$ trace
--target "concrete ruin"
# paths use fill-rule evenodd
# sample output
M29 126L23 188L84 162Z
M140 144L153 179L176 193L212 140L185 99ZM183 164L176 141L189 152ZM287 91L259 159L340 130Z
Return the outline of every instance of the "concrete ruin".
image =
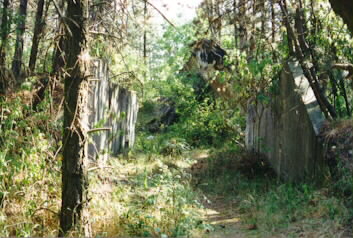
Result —
M271 102L266 105L261 103L254 104L248 106L246 134L246 145L248 150L265 155L276 172L283 179L289 181L296 181L308 178L316 177L322 174L323 164L323 148L318 139L319 132L325 119L313 92L298 63L294 62L287 62L282 70L278 84L278 89L276 95L272 95Z
M134 146L135 136L135 125L137 120L138 106L137 96L136 92L123 88L110 80L108 65L104 60L94 60L92 63L92 73L95 77L90 80L90 93L88 101L89 115L89 123L91 130L89 139L88 152L90 160L99 158L106 162L110 154L115 156Z
M325 119L314 94L300 66L297 62L287 62L284 66L279 80L277 93L271 96L270 104L258 102L247 107L246 147L250 151L265 155L273 168L280 178L289 181L296 181L308 178L318 177L322 173L323 167L323 147L319 140L318 136ZM227 100L231 100L235 97L232 93L231 86L224 83L218 82L215 76L216 71L226 70L223 65L223 58L226 53L223 49L212 40L203 39L193 44L193 54L184 67L183 71L198 73L212 88L218 95Z

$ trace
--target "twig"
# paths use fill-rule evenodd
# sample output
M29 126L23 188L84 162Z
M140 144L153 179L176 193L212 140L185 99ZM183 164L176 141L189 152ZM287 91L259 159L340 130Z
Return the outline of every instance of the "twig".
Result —
M62 20L64 18L63 14L60 9L56 1L57 0L52 0L52 1L54 4L55 8L59 15Z
M349 73L346 77L346 79L352 79L353 73L353 64L347 63L335 63L337 64L333 64L332 67L333 68L344 70L348 71Z
M93 133L99 131L109 131L113 129L111 128L94 128L96 129L91 129L87 131L88 135L90 133Z
M169 24L175 28L177 27L163 14L163 13L156 7L151 3L150 2L146 0L146 3L153 7Z
M86 170L89 172L99 169L103 169L107 168L114 169L114 167L110 166L105 166L101 167L103 166L100 167L96 166L98 167L93 167Z
M55 215L59 215L59 213L49 208L43 207L42 207L38 208L38 209L34 211L32 216L36 215L34 214L41 210L46 210L54 214Z
M133 77L135 77L133 72L131 71L126 71L128 72L123 72L110 77L111 79L114 78L118 77L122 75L127 74L133 75Z
M101 35L113 38L120 40L122 39L120 38L119 37L112 34L107 33L103 32L101 32L90 30L92 31L89 31L90 34L97 35Z

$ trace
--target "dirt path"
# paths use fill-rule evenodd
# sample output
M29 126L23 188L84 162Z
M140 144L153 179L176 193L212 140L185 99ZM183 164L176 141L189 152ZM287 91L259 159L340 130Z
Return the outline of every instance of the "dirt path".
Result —
M241 216L239 212L239 207L235 200L229 200L223 196L206 194L204 197L202 202L204 207L203 211L202 211L205 223L212 225L213 229L206 234L206 237L236 237L238 238L249 237L243 229L247 229L241 222ZM209 165L207 161L209 157L209 151L198 151L191 155L197 162L192 166L192 170L193 176L197 176L201 173L208 169ZM253 229L251 226L247 228ZM205 237L204 233L201 237Z
M211 232L206 236L211 237L248 237L244 232L244 228L241 222L241 217L237 208L237 204L231 201L227 201L224 197L214 197L209 199L211 200L203 206L205 206L205 221L210 224L213 225L214 231Z
M236 154L222 153L217 157L206 150L196 150L179 157L157 156L142 156L116 160L112 160L104 174L99 172L93 177L91 210L92 218L95 222L96 235L130 237L140 237L148 235L159 238L162 232L170 237L177 237L186 234L190 237L201 238L213 237L238 238L285 238L290 237L325 238L337 237L344 238L353 237L347 232L341 219L345 213L340 201L329 195L324 189L312 188L305 193L296 187L286 184L278 184L266 177L250 178L243 176L239 176L239 159ZM173 233L177 227L181 227L183 234Z
M345 238L352 237L351 228L343 227L339 215L331 219L327 217L327 207L331 206L338 210L342 208L333 197L329 197L318 188L311 192L311 196L318 196L313 200L308 199L306 202L298 202L296 209L287 211L292 206L291 202L300 200L304 193L298 192L287 199L288 205L278 202L290 195L292 187L288 186L288 190L282 193L278 191L279 186L284 188L285 184L266 184L270 187L263 192L258 191L254 194L250 194L250 190L246 190L245 186L252 186L258 182L249 180L240 187L235 187L236 192L230 190L233 187L222 186L225 182L232 183L229 176L222 177L222 173L226 170L234 177L234 173L239 173L234 166L228 166L227 163L215 163L210 160L208 151L200 151L191 155L197 162L191 166L192 173L196 178L196 184L195 189L200 190L203 195L202 201L203 207L202 211L205 223L213 225L208 233L199 237L227 237L242 238L247 237L252 238L256 237L265 238L285 238L289 237L322 238L326 237ZM281 209L275 210L267 215L266 210L263 206L282 206ZM254 207L241 208L244 204L244 200L249 200L248 196L253 199L247 202ZM298 219L286 220L287 216L296 216L301 217ZM265 200L265 196L275 196L279 199ZM264 182L261 186L266 185Z

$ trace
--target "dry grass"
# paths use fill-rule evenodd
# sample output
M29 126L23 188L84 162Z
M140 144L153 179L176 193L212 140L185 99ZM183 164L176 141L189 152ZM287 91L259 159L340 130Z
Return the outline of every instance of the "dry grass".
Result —
M344 237L343 221L347 211L341 201L333 196L327 188L316 188L309 185L300 185L280 184L266 177L257 176L239 175L239 166L225 166L227 160L224 153L220 155L225 159L216 162L210 159L210 152L199 151L184 156L174 157L147 156L141 155L128 158L112 158L107 166L90 171L90 195L92 199L89 206L89 212L94 236L115 237L147 236L158 237L164 234L169 236L186 235L193 237ZM23 184L29 171L23 170L15 176L16 185L22 184L22 188L16 187L10 190L0 211L1 236L57 236L60 186L59 173L42 169L33 184ZM199 176L200 183L191 187L192 178L191 173L196 161L207 160L207 166L202 168L202 173L197 173L193 176ZM38 158L32 160L39 163ZM212 174L218 174L216 178L212 176Z
M189 185L191 176L183 170L191 165L191 161L182 157L173 158L156 156L152 158L147 156L137 156L139 157L127 160L119 159L112 159L110 162L111 169L103 175L92 175L94 181L91 188L92 198L90 205L90 211L94 235L105 236L148 236L159 237L163 234L170 236L185 234L194 229L197 224L198 214L199 210L194 193Z
M323 134L327 140L329 140L341 137L345 135L352 135L353 133L353 120L339 120L341 121L336 121L325 125L325 127L323 131Z
M0 236L48 236L53 237L57 236L58 226L58 216L60 205L60 189L61 187L59 174L55 172L45 169L38 171L41 176L28 178L34 174L25 169L14 176L14 183L8 189L5 194L0 211ZM32 160L33 163L40 162L36 160Z
M60 191L61 187L60 168L60 163L54 155L57 149L56 139L52 136L58 133L55 128L51 128L54 123L52 115L46 112L34 113L29 109L30 101L25 104L20 100L27 100L28 91L23 91L13 92L6 100L1 102L0 149L0 230L0 236L57 236L58 224L58 214L60 203ZM24 97L19 100L19 96Z

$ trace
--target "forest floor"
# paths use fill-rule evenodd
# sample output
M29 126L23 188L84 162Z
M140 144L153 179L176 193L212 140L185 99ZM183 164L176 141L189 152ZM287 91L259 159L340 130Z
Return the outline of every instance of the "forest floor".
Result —
M126 155L118 160L111 160L110 164L102 168L108 173L93 173L92 198L90 205L92 223L95 236L172 237L328 237L352 237L347 228L347 220L348 212L342 201L326 188L308 184L297 185L279 182L270 169L259 159L252 158L252 162L248 162L251 156L238 151L230 152L214 152L210 150L196 150L177 155Z

